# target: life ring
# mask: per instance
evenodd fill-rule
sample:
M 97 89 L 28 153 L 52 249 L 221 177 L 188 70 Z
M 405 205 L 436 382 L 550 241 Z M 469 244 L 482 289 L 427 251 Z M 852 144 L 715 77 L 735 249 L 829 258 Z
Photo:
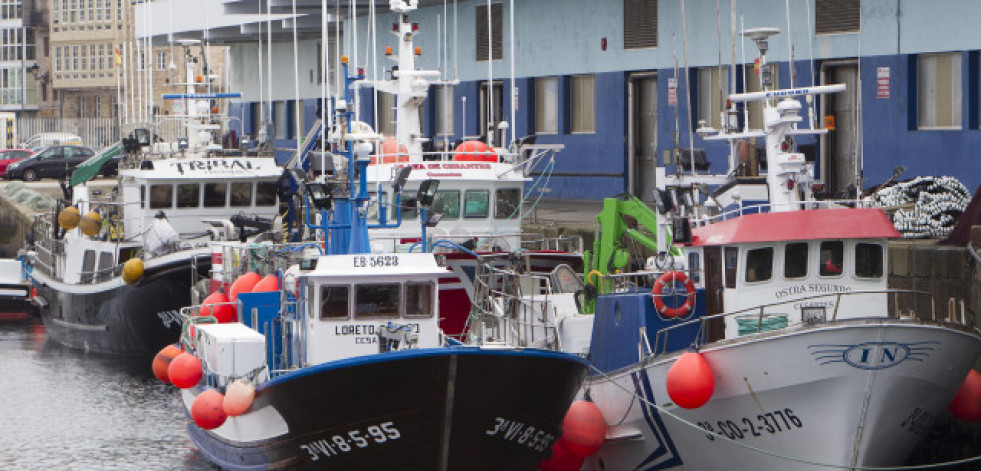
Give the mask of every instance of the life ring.
M 672 271 L 663 274 L 658 278 L 653 287 L 652 292 L 653 302 L 656 310 L 661 314 L 670 318 L 676 318 L 688 315 L 694 307 L 695 299 L 695 288 L 693 283 L 686 274 L 680 271 Z M 676 282 L 682 283 L 685 288 L 685 302 L 681 305 L 677 307 L 668 307 L 663 300 L 662 292 L 666 286 L 674 284 Z

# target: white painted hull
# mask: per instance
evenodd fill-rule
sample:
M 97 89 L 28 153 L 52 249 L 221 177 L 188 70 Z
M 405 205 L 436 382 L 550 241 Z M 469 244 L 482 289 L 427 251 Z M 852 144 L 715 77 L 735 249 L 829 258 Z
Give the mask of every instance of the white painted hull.
M 934 418 L 943 413 L 981 350 L 981 337 L 958 330 L 891 319 L 873 319 L 764 334 L 710 344 L 701 349 L 716 376 L 716 387 L 710 402 L 696 410 L 684 410 L 672 404 L 665 388 L 665 378 L 676 356 L 661 357 L 645 365 L 636 364 L 607 376 L 597 375 L 587 380 L 588 391 L 610 425 L 607 445 L 587 462 L 584 470 L 644 470 L 679 469 L 705 471 L 718 470 L 807 470 L 830 469 L 805 462 L 852 466 L 891 466 L 904 464 L 924 434 L 930 430 Z M 634 392 L 690 423 L 713 429 L 714 433 L 693 427 L 632 397 Z M 769 455 L 730 442 L 726 439 L 773 453 Z

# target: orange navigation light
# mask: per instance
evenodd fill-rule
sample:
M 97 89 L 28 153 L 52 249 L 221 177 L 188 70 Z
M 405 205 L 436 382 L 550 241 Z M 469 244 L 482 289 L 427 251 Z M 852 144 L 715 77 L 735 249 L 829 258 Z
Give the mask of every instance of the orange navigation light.
M 385 55 L 392 55 L 392 47 L 390 46 L 386 46 L 385 49 Z
M 342 55 L 341 57 L 341 61 L 343 64 L 347 64 L 348 62 L 348 58 L 346 55 Z
M 420 46 L 416 46 L 414 50 L 416 56 L 421 56 L 421 54 L 422 50 Z
M 201 75 L 197 75 L 196 78 L 196 82 L 200 83 L 203 80 Z
M 835 130 L 835 119 L 834 115 L 826 115 L 824 119 L 825 128 L 830 131 L 831 130 Z

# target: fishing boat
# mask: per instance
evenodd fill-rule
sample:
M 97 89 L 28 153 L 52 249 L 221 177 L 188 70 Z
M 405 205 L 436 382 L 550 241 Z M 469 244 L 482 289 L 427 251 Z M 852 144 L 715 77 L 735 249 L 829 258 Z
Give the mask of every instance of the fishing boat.
M 716 137 L 733 142 L 731 162 L 738 163 L 745 138 L 764 137 L 769 171 L 764 177 L 740 178 L 735 170 L 720 176 L 660 173 L 657 212 L 629 196 L 607 199 L 598 220 L 596 243 L 584 259 L 588 271 L 583 288 L 572 291 L 578 309 L 560 311 L 569 293 L 542 293 L 540 304 L 554 307 L 556 323 L 592 315 L 592 326 L 577 335 L 587 335 L 590 370 L 581 395 L 596 405 L 608 425 L 603 448 L 583 461 L 585 470 L 748 469 L 818 470 L 832 468 L 855 469 L 903 465 L 937 419 L 949 411 L 964 419 L 978 420 L 967 405 L 980 399 L 970 391 L 980 375 L 971 369 L 981 351 L 981 331 L 968 322 L 966 312 L 917 312 L 913 299 L 931 294 L 889 287 L 889 241 L 900 236 L 883 210 L 858 201 L 814 200 L 811 163 L 794 149 L 791 136 L 824 130 L 799 127 L 801 105 L 797 97 L 842 91 L 841 85 L 774 90 L 765 82 L 761 93 L 728 95 L 729 102 L 763 101 L 764 131 L 722 129 Z M 621 240 L 630 237 L 658 254 L 635 263 Z M 763 43 L 776 29 L 746 30 L 746 36 Z
M 0 260 L 0 321 L 14 321 L 27 319 L 31 310 L 31 285 L 23 278 L 20 260 L 12 259 Z
M 240 292 L 234 305 L 239 322 L 217 323 L 214 311 L 224 306 L 217 302 L 188 308 L 180 355 L 171 347 L 161 351 L 153 366 L 159 377 L 181 387 L 182 404 L 191 420 L 187 432 L 204 457 L 225 469 L 279 469 L 528 470 L 544 459 L 559 436 L 562 421 L 586 374 L 584 359 L 564 352 L 495 343 L 464 345 L 448 338 L 439 328 L 438 282 L 448 269 L 426 246 L 414 253 L 375 251 L 370 244 L 364 208 L 368 205 L 368 147 L 357 142 L 365 136 L 349 135 L 342 150 L 359 167 L 338 175 L 327 192 L 320 182 L 301 182 L 311 232 L 323 234 L 322 239 L 294 244 L 231 245 L 252 268 L 265 267 L 271 288 Z M 433 201 L 432 192 L 418 192 L 412 207 L 426 214 Z M 386 187 L 400 202 L 405 174 Z M 352 113 L 339 110 L 338 122 L 349 120 Z M 424 187 L 436 189 L 432 180 Z
M 246 239 L 267 228 L 278 213 L 278 181 L 283 171 L 271 157 L 254 157 L 231 152 L 217 144 L 223 125 L 220 116 L 211 115 L 209 100 L 223 98 L 219 94 L 195 91 L 195 60 L 188 54 L 187 91 L 177 97 L 187 102 L 187 114 L 167 118 L 179 120 L 184 133 L 173 142 L 160 142 L 156 127 L 136 127 L 125 139 L 80 165 L 63 187 L 65 195 L 54 211 L 36 216 L 25 269 L 37 290 L 36 302 L 50 338 L 71 347 L 109 354 L 150 355 L 179 337 L 181 322 L 179 309 L 192 303 L 192 290 L 199 280 L 207 278 L 211 265 L 211 240 Z M 90 189 L 86 184 L 109 159 L 119 159 L 116 183 L 110 190 Z

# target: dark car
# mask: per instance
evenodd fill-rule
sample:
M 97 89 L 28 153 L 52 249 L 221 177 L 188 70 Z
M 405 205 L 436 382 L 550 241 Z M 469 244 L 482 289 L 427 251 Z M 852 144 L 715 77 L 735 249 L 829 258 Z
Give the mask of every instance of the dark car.
M 4 175 L 7 167 L 11 164 L 28 157 L 34 152 L 29 149 L 6 149 L 4 150 L 0 150 L 0 178 Z
M 93 150 L 86 147 L 74 145 L 57 145 L 44 148 L 25 159 L 14 163 L 8 166 L 4 179 L 21 179 L 27 181 L 35 181 L 41 178 L 63 178 L 69 176 L 76 166 L 95 154 Z

